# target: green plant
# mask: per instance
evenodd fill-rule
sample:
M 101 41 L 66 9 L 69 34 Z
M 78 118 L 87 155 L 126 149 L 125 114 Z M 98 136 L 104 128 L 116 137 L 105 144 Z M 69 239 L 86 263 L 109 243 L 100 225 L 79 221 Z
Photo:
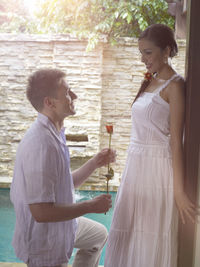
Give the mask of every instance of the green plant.
M 118 37 L 138 37 L 141 31 L 145 29 L 149 25 L 156 23 L 162 23 L 174 28 L 174 18 L 168 14 L 168 3 L 164 0 L 83 0 L 38 0 L 37 5 L 38 7 L 35 15 L 35 19 L 31 21 L 26 18 L 24 22 L 26 32 L 39 33 L 69 33 L 75 35 L 80 38 L 87 38 L 88 42 L 88 49 L 93 49 L 99 41 L 101 34 L 105 35 L 110 43 L 115 44 L 117 41 Z

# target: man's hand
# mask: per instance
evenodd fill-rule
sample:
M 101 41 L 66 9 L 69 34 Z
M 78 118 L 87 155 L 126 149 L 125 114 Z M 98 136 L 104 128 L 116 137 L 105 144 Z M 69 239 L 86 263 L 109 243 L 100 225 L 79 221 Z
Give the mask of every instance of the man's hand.
M 103 194 L 101 195 L 100 195 L 96 197 L 91 200 L 88 200 L 90 207 L 90 213 L 102 213 L 106 212 L 112 207 L 112 203 L 111 196 L 110 194 Z
M 107 165 L 109 163 L 115 162 L 116 160 L 116 151 L 112 149 L 105 148 L 103 149 L 92 158 L 94 159 L 92 159 L 94 163 L 96 168 L 97 168 Z
M 72 174 L 75 188 L 80 186 L 92 173 L 95 169 L 103 166 L 109 164 L 107 163 L 115 162 L 116 155 L 116 151 L 112 149 L 105 148 L 98 153 L 92 158 L 89 160 L 82 166 L 77 170 L 73 171 L 73 173 Z
M 70 220 L 85 215 L 83 214 L 92 213 L 103 213 L 108 211 L 112 206 L 112 204 L 111 195 L 107 194 L 102 194 L 90 200 L 85 201 L 76 203 L 69 204 L 49 203 L 39 203 L 29 204 L 29 207 L 32 215 L 35 220 L 39 223 L 55 222 L 64 221 Z

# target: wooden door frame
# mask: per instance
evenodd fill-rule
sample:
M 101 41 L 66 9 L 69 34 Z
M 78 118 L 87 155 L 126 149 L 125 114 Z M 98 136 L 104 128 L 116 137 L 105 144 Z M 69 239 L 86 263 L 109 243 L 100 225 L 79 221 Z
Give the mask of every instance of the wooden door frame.
M 185 143 L 185 165 L 186 169 L 185 184 L 185 189 L 191 200 L 197 203 L 198 199 L 198 178 L 199 160 L 200 138 L 200 31 L 199 27 L 200 23 L 200 0 L 190 0 L 188 4 L 187 25 L 187 39 L 186 62 L 186 120 Z M 194 264 L 194 259 L 196 235 L 196 226 L 189 221 L 184 225 L 180 223 L 179 232 L 179 248 L 178 267 L 192 267 Z

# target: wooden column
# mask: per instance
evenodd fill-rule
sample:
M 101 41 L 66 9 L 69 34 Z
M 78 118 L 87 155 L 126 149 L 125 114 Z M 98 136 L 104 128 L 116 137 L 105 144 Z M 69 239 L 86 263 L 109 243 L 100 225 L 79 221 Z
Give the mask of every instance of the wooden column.
M 200 0 L 190 0 L 188 4 L 187 31 L 186 77 L 186 121 L 185 144 L 186 173 L 185 182 L 185 188 L 187 193 L 191 200 L 197 203 L 198 187 L 198 164 L 200 144 L 200 13 L 199 15 L 200 7 Z M 196 226 L 189 221 L 184 225 L 180 224 L 179 233 L 179 252 L 178 267 L 192 267 L 194 262 L 194 255 L 196 232 Z

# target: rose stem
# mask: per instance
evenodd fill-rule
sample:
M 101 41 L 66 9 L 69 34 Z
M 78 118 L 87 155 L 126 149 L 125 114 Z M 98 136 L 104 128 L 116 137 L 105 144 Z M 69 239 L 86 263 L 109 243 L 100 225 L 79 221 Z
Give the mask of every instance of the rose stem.
M 109 135 L 109 150 L 111 147 L 111 132 Z M 108 172 L 109 174 L 110 165 L 108 162 Z

